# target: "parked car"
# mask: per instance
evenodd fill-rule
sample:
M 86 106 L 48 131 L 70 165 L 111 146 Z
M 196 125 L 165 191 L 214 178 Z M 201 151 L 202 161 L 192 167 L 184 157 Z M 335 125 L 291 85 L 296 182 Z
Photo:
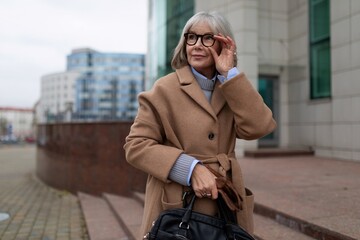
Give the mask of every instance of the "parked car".
M 30 143 L 35 143 L 36 141 L 36 139 L 35 138 L 31 136 L 27 136 L 26 138 L 25 136 L 25 142 Z

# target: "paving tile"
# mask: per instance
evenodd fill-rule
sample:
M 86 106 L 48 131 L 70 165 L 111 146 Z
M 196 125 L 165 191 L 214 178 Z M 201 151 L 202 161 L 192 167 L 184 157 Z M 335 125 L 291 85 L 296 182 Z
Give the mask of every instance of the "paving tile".
M 53 189 L 45 185 L 34 176 L 35 170 L 35 160 L 36 148 L 16 148 L 4 150 L 0 148 L 0 212 L 5 211 L 11 214 L 11 219 L 0 223 L 0 239 L 19 240 L 23 239 L 50 240 L 55 240 L 57 231 L 63 232 L 67 235 L 67 239 L 70 239 L 71 228 L 74 227 L 78 233 L 77 240 L 88 239 L 81 210 L 76 196 Z M 64 226 L 63 230 L 58 229 L 59 225 Z M 70 224 L 73 220 L 74 224 Z
M 268 240 L 288 240 L 292 239 L 299 240 L 314 240 L 314 238 L 312 238 L 301 233 L 284 226 L 268 218 L 255 214 L 254 217 L 255 231 L 255 235 L 261 239 Z

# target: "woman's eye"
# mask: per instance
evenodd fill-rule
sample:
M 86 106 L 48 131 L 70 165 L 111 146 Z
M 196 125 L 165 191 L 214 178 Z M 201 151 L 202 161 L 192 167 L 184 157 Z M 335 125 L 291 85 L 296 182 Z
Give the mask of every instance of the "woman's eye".
M 196 39 L 196 35 L 194 34 L 189 34 L 188 37 L 188 39 L 192 40 Z
M 211 35 L 204 35 L 204 39 L 207 40 L 213 40 L 213 36 Z

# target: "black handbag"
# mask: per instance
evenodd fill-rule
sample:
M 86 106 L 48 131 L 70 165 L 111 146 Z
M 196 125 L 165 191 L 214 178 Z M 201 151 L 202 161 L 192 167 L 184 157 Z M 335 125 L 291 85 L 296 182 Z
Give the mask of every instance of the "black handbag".
M 154 223 L 149 233 L 144 236 L 144 239 L 153 240 L 231 240 L 256 240 L 241 227 L 234 223 L 236 218 L 234 214 L 229 209 L 220 194 L 217 200 L 220 216 L 220 217 L 211 216 L 193 211 L 193 208 L 196 197 L 197 196 L 193 195 L 187 207 L 167 210 L 162 212 Z

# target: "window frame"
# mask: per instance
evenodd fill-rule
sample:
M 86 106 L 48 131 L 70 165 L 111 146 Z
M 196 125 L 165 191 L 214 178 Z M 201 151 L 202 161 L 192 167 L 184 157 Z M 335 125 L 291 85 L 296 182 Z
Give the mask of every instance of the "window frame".
M 310 99 L 314 99 L 331 98 L 331 41 L 330 34 L 331 36 L 330 27 L 330 0 L 309 0 L 309 59 L 310 69 L 309 73 L 310 77 Z M 327 9 L 323 9 L 326 19 L 322 18 L 320 22 L 316 20 L 315 12 L 315 8 L 324 3 L 327 5 Z M 325 57 L 327 61 L 320 60 Z

